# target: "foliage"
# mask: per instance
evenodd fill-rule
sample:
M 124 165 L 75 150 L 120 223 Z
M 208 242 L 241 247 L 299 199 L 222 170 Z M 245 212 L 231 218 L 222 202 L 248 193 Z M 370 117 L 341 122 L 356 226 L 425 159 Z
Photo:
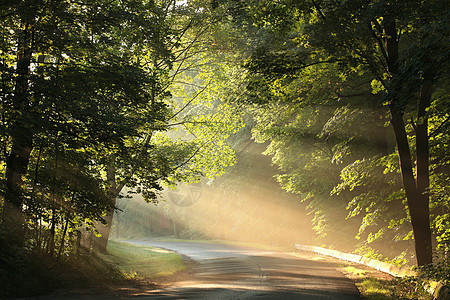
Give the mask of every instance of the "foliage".
M 432 299 L 432 296 L 425 291 L 422 286 L 418 285 L 412 278 L 400 279 L 386 280 L 382 280 L 371 278 L 369 278 L 364 280 L 358 284 L 362 290 L 362 295 L 367 299 L 381 299 L 379 300 L 386 299 Z
M 210 176 L 220 175 L 227 166 L 233 164 L 233 154 L 225 141 L 231 132 L 238 130 L 242 123 L 231 107 L 224 104 L 218 106 L 209 116 L 197 114 L 197 120 L 188 121 L 191 115 L 179 113 L 183 110 L 170 95 L 176 78 L 184 71 L 199 36 L 195 31 L 201 23 L 201 15 L 171 1 L 83 1 L 74 3 L 62 1 L 27 1 L 3 4 L 1 11 L 3 26 L 0 46 L 1 64 L 1 129 L 2 148 L 0 165 L 3 217 L 3 228 L 8 231 L 9 206 L 15 206 L 23 215 L 25 237 L 21 243 L 37 252 L 57 257 L 73 255 L 83 247 L 91 247 L 99 223 L 111 223 L 107 218 L 115 207 L 115 200 L 124 186 L 143 194 L 148 201 L 155 201 L 164 180 L 195 180 L 201 173 Z M 189 126 L 188 130 L 197 135 L 197 140 L 171 140 L 161 134 L 178 122 Z M 15 156 L 22 142 L 29 151 L 26 157 Z M 196 91 L 188 91 L 177 96 L 185 98 Z M 22 170 L 14 166 L 23 163 Z M 16 177 L 14 172 L 22 172 Z
M 96 256 L 85 253 L 81 253 L 76 256 L 55 258 L 46 254 L 33 252 L 23 248 L 17 248 L 11 247 L 2 233 L 0 237 L 0 251 L 1 255 L 0 266 L 0 277 L 2 284 L 2 288 L 0 292 L 0 297 L 28 297 L 47 293 L 54 289 L 61 288 L 79 288 L 90 287 L 94 285 L 117 283 L 125 279 L 122 272 L 113 265 L 108 263 Z
M 419 280 L 425 282 L 431 281 L 439 282 L 443 284 L 448 286 L 450 283 L 450 266 L 448 260 L 440 258 L 438 262 L 432 265 L 429 265 L 419 268 Z
M 444 1 L 435 1 L 419 4 L 413 1 L 349 1 L 345 2 L 325 1 L 302 2 L 294 1 L 221 1 L 222 9 L 228 9 L 231 21 L 224 27 L 233 26 L 232 37 L 238 32 L 244 42 L 239 43 L 237 61 L 246 68 L 244 97 L 237 102 L 250 104 L 248 109 L 255 117 L 254 139 L 270 142 L 266 152 L 280 169 L 279 181 L 286 190 L 299 194 L 315 213 L 315 228 L 324 238 L 337 227 L 341 230 L 356 220 L 361 226 L 355 238 L 361 239 L 361 247 L 380 247 L 387 240 L 393 249 L 396 243 L 402 245 L 402 250 L 412 249 L 410 239 L 415 234 L 419 263 L 428 261 L 430 239 L 426 237 L 428 216 L 421 216 L 428 206 L 417 207 L 421 197 L 430 197 L 431 219 L 439 241 L 443 241 L 448 231 L 445 202 L 448 196 L 440 182 L 446 179 L 446 174 L 434 170 L 446 169 L 448 161 L 439 144 L 446 144 L 445 129 L 448 125 L 447 77 L 448 47 L 448 24 Z M 431 83 L 436 87 L 428 108 L 424 88 Z M 389 113 L 394 120 L 412 120 L 411 124 L 396 122 L 393 132 L 385 126 L 389 120 Z M 430 168 L 423 168 L 428 147 L 426 139 L 430 144 L 431 161 Z M 384 250 L 383 254 L 392 258 L 403 254 Z M 417 180 L 417 186 L 428 186 L 417 192 L 410 179 Z M 347 208 L 349 221 L 343 222 L 342 213 Z M 420 132 L 428 127 L 428 139 Z M 438 136 L 444 138 L 438 144 L 435 140 Z M 400 134 L 401 128 L 406 129 L 406 134 Z M 396 154 L 400 154 L 401 168 Z M 415 228 L 412 235 L 410 226 Z

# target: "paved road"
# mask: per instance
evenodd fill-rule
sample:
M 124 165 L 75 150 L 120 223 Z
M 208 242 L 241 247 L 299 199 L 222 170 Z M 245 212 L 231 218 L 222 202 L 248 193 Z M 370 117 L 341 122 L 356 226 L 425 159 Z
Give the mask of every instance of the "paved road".
M 192 259 L 196 262 L 192 271 L 191 276 L 164 289 L 149 291 L 131 299 L 146 299 L 284 299 L 360 299 L 359 293 L 353 282 L 329 264 L 303 259 L 279 252 L 267 251 L 230 245 L 204 243 L 172 242 L 134 240 L 129 242 L 141 245 L 146 245 L 169 249 L 173 250 Z

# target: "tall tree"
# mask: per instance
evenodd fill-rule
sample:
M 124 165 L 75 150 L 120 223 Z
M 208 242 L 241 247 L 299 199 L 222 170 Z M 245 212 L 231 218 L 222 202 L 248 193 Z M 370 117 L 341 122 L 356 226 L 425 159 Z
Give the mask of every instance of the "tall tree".
M 212 24 L 204 21 L 208 14 L 197 9 L 195 5 L 171 2 L 170 9 L 164 11 L 167 24 L 172 31 L 171 64 L 165 64 L 163 60 L 148 56 L 139 60 L 142 66 L 152 66 L 152 72 L 159 74 L 158 88 L 151 93 L 150 98 L 153 103 L 167 97 L 168 108 L 166 113 L 152 124 L 149 122 L 140 129 L 141 137 L 139 142 L 130 141 L 128 150 L 122 153 L 116 152 L 107 163 L 106 170 L 111 201 L 113 208 L 122 190 L 126 186 L 143 194 L 146 201 L 157 202 L 158 191 L 162 190 L 162 181 L 172 184 L 178 181 L 196 182 L 202 175 L 211 178 L 223 174 L 225 168 L 234 163 L 234 152 L 224 143 L 230 133 L 237 130 L 242 125 L 239 114 L 232 115 L 235 111 L 229 106 L 212 102 L 211 96 L 218 97 L 211 90 L 218 91 L 217 79 L 220 67 L 210 67 L 214 64 L 211 57 L 205 57 L 205 49 L 211 33 Z M 114 208 L 105 215 L 106 224 L 96 226 L 101 235 L 96 241 L 97 248 L 105 252 L 111 230 Z M 175 134 L 172 130 L 179 131 Z
M 2 123 L 7 142 L 6 179 L 3 210 L 3 224 L 11 234 L 11 239 L 18 245 L 23 244 L 23 208 L 26 190 L 23 183 L 36 140 L 49 139 L 45 136 L 71 136 L 74 141 L 79 141 L 75 151 L 85 152 L 86 156 L 80 168 L 88 167 L 93 161 L 85 150 L 89 145 L 98 150 L 102 147 L 122 152 L 126 145 L 124 137 L 131 139 L 140 137 L 140 130 L 148 123 L 150 127 L 166 118 L 167 105 L 163 102 L 168 93 L 161 93 L 161 80 L 168 68 L 158 68 L 155 63 L 140 64 L 144 58 L 160 65 L 170 65 L 172 57 L 170 51 L 174 32 L 167 26 L 166 11 L 174 6 L 173 1 L 78 1 L 34 1 L 2 2 L 1 13 L 3 26 L 1 47 L 2 65 Z M 159 94 L 159 99 L 150 96 Z
M 251 39 L 246 66 L 258 84 L 265 81 L 273 84 L 273 89 L 301 75 L 303 70 L 315 65 L 335 65 L 343 78 L 353 74 L 370 72 L 374 86 L 380 86 L 379 92 L 390 113 L 390 122 L 394 131 L 400 165 L 403 186 L 408 204 L 408 209 L 414 234 L 417 263 L 421 266 L 432 262 L 432 249 L 429 213 L 429 141 L 428 119 L 430 115 L 429 107 L 433 99 L 433 86 L 445 83 L 448 66 L 448 12 L 445 1 L 347 1 L 343 2 L 327 1 L 249 1 L 224 1 L 237 22 L 249 32 L 248 28 L 257 28 L 259 36 Z M 409 141 L 406 119 L 411 119 L 415 132 L 411 134 L 415 140 L 414 154 Z

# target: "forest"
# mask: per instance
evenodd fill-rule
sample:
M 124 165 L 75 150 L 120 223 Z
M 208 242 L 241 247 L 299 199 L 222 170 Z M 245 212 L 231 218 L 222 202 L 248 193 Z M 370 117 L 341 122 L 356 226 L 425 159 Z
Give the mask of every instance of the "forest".
M 57 263 L 68 262 L 92 252 L 106 253 L 109 238 L 139 211 L 148 219 L 158 209 L 174 215 L 167 196 L 180 184 L 203 186 L 203 209 L 177 208 L 180 225 L 172 221 L 174 236 L 245 240 L 292 245 L 297 242 L 327 247 L 427 270 L 435 280 L 450 280 L 450 177 L 449 12 L 447 0 L 384 0 L 184 0 L 0 0 L 0 23 L 0 282 L 12 282 L 8 274 L 18 266 L 27 274 L 27 263 L 38 258 Z M 133 204 L 135 195 L 143 196 L 142 204 Z M 153 230 L 151 225 L 136 231 Z

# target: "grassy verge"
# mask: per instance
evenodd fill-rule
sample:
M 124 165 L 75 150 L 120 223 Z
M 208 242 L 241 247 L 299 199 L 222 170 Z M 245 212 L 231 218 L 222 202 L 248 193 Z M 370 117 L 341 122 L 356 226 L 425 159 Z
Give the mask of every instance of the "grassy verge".
M 174 252 L 153 247 L 136 245 L 124 242 L 110 241 L 108 244 L 108 255 L 103 255 L 102 258 L 116 265 L 125 274 L 127 278 L 145 279 L 149 279 L 153 280 L 162 276 L 169 276 L 186 269 L 186 267 L 179 255 Z
M 421 288 L 421 285 L 416 282 L 414 278 L 378 278 L 366 269 L 359 268 L 358 266 L 344 266 L 340 268 L 347 276 L 354 280 L 364 299 L 373 300 L 402 299 L 416 299 L 425 300 L 432 299 L 434 298 Z
M 434 298 L 426 292 L 416 278 L 396 278 L 386 273 L 377 270 L 368 266 L 341 260 L 331 257 L 316 254 L 311 252 L 300 251 L 288 253 L 291 255 L 304 259 L 319 261 L 333 265 L 338 271 L 342 272 L 345 276 L 353 281 L 357 287 L 363 299 L 372 300 L 405 299 L 430 300 Z
M 98 256 L 93 254 L 82 253 L 68 257 L 53 257 L 46 254 L 28 252 L 22 249 L 17 249 L 14 253 L 7 249 L 7 251 L 0 251 L 0 280 L 1 284 L 0 295 L 0 299 L 3 297 L 27 297 L 46 294 L 56 289 L 68 289 L 92 287 L 101 287 L 113 283 L 125 281 L 123 274 L 114 265 L 106 262 Z
M 4 297 L 28 297 L 50 293 L 55 289 L 100 288 L 128 285 L 135 280 L 147 279 L 153 281 L 159 277 L 171 275 L 186 268 L 181 259 L 176 253 L 156 248 L 111 241 L 108 247 L 108 254 L 99 254 L 83 252 L 66 257 L 57 258 L 42 254 L 28 252 L 23 249 L 11 249 L 0 243 L 0 280 L 1 284 L 0 299 Z

